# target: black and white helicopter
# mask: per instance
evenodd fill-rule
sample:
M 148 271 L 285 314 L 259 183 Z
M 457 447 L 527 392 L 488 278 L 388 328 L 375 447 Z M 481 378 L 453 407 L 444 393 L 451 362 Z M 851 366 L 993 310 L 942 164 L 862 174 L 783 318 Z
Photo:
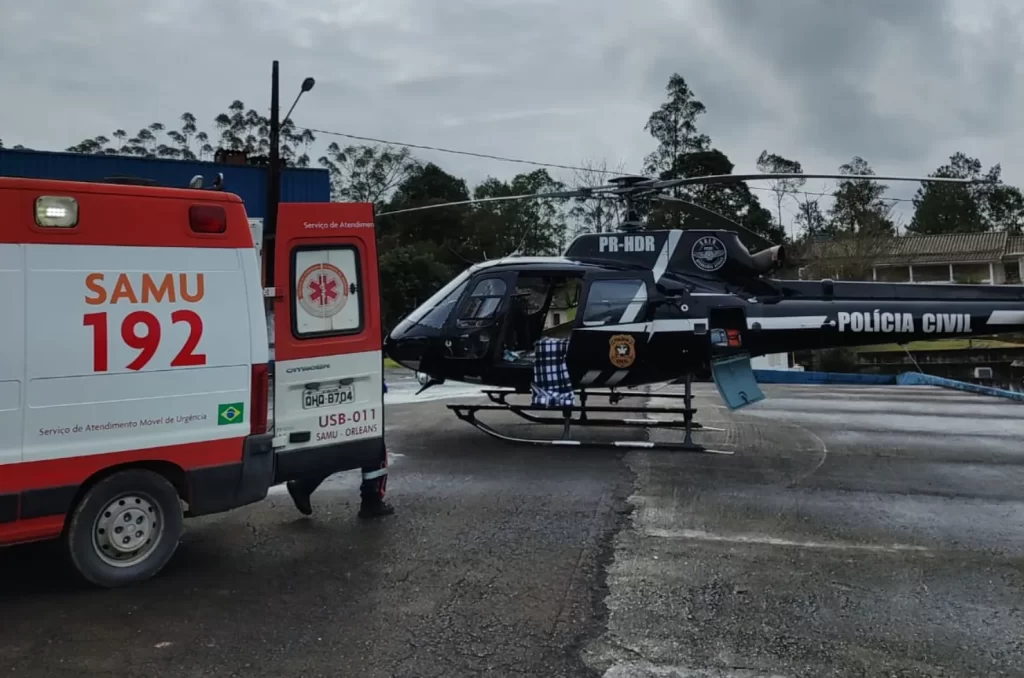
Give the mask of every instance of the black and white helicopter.
M 657 447 L 705 450 L 694 442 L 691 379 L 712 377 L 728 407 L 735 409 L 764 399 L 749 361 L 752 357 L 803 350 L 1024 331 L 1024 286 L 1007 286 L 787 280 L 770 277 L 786 262 L 786 250 L 720 214 L 665 192 L 674 187 L 789 178 L 968 183 L 984 183 L 977 180 L 820 174 L 712 175 L 664 181 L 627 175 L 595 188 L 445 203 L 385 212 L 379 216 L 489 201 L 578 198 L 624 201 L 625 219 L 618 232 L 579 235 L 559 257 L 509 256 L 472 265 L 399 322 L 385 339 L 385 353 L 396 362 L 427 377 L 421 390 L 448 380 L 487 385 L 491 404 L 454 404 L 447 406 L 461 419 L 498 438 L 538 444 L 584 444 L 569 436 L 571 425 L 665 427 L 685 428 L 685 439 L 678 443 L 657 443 Z M 478 412 L 507 409 L 531 422 L 564 425 L 561 439 L 526 439 L 503 434 L 477 419 Z M 645 230 L 636 208 L 639 200 L 656 201 L 682 210 L 708 225 L 703 229 Z M 615 403 L 630 395 L 684 400 L 683 407 L 625 407 Z M 544 370 L 561 369 L 563 399 L 537 399 L 547 387 Z M 684 381 L 685 394 L 660 394 L 635 387 Z M 510 395 L 533 393 L 530 405 L 508 403 Z M 608 397 L 609 406 L 587 406 L 590 396 Z M 646 441 L 617 441 L 609 445 L 655 447 Z M 741 237 L 766 244 L 751 251 Z M 553 346 L 557 353 L 553 369 L 550 355 L 537 356 Z M 561 409 L 561 416 L 543 415 L 550 409 Z M 606 418 L 609 411 L 633 416 Z

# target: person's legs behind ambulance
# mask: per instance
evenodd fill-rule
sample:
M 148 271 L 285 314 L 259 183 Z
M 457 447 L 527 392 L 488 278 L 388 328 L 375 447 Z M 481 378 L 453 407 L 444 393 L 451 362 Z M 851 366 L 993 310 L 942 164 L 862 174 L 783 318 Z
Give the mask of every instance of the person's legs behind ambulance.
M 361 467 L 362 481 L 360 487 L 361 506 L 358 514 L 360 518 L 371 518 L 389 515 L 395 512 L 394 507 L 385 500 L 388 473 L 387 452 L 386 447 L 379 463 Z M 319 473 L 287 482 L 286 486 L 296 508 L 305 515 L 312 515 L 311 495 L 332 473 Z

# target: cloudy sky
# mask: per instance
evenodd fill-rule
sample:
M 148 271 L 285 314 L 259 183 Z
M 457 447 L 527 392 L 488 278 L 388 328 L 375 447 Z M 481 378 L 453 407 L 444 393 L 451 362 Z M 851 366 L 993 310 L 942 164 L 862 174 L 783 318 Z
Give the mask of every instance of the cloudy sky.
M 157 119 L 169 125 L 186 109 L 207 123 L 233 99 L 266 108 L 271 59 L 281 60 L 283 104 L 288 106 L 303 77 L 313 75 L 318 83 L 292 116 L 300 125 L 358 135 L 571 165 L 603 159 L 636 172 L 653 143 L 642 127 L 662 99 L 669 75 L 679 71 L 708 109 L 701 126 L 742 171 L 751 169 L 762 148 L 802 161 L 805 171 L 832 171 L 855 154 L 865 157 L 879 174 L 926 174 L 959 149 L 990 165 L 1001 162 L 1006 182 L 1024 186 L 1024 3 L 1016 0 L 410 0 L 32 0 L 0 0 L 0 136 L 6 144 L 60 150 L 83 139 L 121 127 L 131 132 Z M 528 167 L 455 155 L 419 152 L 473 183 L 488 175 L 507 177 Z M 805 191 L 829 189 L 830 183 L 809 181 Z M 898 194 L 909 196 L 917 185 L 904 185 Z

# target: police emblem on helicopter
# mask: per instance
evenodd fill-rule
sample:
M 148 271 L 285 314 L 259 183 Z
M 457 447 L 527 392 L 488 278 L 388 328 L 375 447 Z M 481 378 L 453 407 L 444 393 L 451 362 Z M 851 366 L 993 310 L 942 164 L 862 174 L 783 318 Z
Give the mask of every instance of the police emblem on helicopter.
M 622 368 L 627 368 L 633 364 L 636 356 L 635 349 L 635 340 L 632 336 L 625 334 L 618 334 L 611 337 L 609 341 L 609 360 L 615 367 Z
M 712 236 L 703 236 L 694 243 L 691 254 L 694 265 L 701 270 L 707 272 L 715 272 L 724 265 L 727 258 L 727 251 L 725 245 L 719 238 Z

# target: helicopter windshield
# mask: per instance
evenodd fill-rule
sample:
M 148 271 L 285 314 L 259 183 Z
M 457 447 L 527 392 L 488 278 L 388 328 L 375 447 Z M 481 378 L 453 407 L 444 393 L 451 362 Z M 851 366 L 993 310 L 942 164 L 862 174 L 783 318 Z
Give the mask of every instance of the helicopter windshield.
M 465 270 L 449 282 L 397 324 L 395 333 L 405 332 L 417 324 L 439 329 L 443 326 L 466 286 L 468 279 L 475 269 L 472 267 Z

